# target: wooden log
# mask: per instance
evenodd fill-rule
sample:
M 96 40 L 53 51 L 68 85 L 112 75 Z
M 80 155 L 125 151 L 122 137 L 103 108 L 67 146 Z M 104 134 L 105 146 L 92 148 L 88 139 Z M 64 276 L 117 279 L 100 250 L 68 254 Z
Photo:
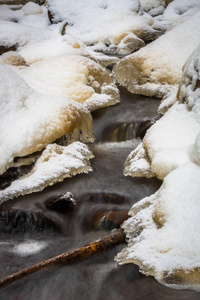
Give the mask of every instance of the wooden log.
M 60 264 L 69 264 L 80 261 L 86 259 L 90 257 L 96 253 L 104 251 L 109 248 L 119 244 L 125 242 L 125 236 L 122 229 L 118 229 L 103 237 L 87 245 L 73 251 L 67 252 L 41 262 L 24 269 L 0 279 L 0 287 L 2 287 L 26 276 L 44 268 Z

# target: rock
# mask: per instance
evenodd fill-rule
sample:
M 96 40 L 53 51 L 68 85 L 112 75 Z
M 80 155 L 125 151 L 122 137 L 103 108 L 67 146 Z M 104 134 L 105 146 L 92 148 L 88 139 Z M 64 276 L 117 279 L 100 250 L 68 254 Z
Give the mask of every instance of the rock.
M 0 55 L 2 55 L 2 54 L 7 52 L 10 51 L 15 51 L 17 49 L 16 45 L 15 45 L 8 47 L 1 45 L 0 46 Z
M 128 215 L 128 210 L 121 210 L 119 211 L 110 211 L 105 214 L 99 221 L 98 226 L 98 228 L 102 229 L 110 229 L 110 230 L 115 228 L 119 228 L 122 223 L 126 220 L 127 220 L 129 216 Z
M 65 213 L 73 211 L 76 203 L 74 197 L 72 193 L 68 192 L 66 194 L 62 194 L 58 196 L 52 200 L 47 203 L 46 206 L 48 209 L 56 211 L 61 213 Z
M 2 211 L 0 214 L 0 231 L 6 233 L 20 233 L 38 231 L 48 230 L 49 229 L 56 228 L 55 224 L 49 219 L 40 211 L 26 210 L 12 209 L 8 209 L 10 210 Z

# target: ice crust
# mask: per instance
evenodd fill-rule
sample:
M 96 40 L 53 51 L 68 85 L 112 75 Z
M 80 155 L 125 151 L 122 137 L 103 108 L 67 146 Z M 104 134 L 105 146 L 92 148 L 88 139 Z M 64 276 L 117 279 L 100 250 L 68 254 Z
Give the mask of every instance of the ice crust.
M 13 163 L 15 156 L 24 156 L 43 149 L 50 143 L 54 142 L 55 140 L 64 135 L 68 135 L 69 141 L 80 139 L 84 141 L 93 141 L 93 133 L 92 118 L 88 110 L 82 105 L 68 98 L 64 97 L 45 96 L 37 92 L 27 85 L 23 79 L 8 67 L 4 65 L 0 65 L 0 115 L 0 154 L 1 158 L 0 165 L 0 173 L 5 172 Z
M 65 179 L 73 176 L 80 173 L 87 173 L 92 170 L 89 163 L 89 159 L 93 157 L 92 153 L 86 145 L 80 142 L 75 142 L 66 147 L 55 144 L 50 144 L 46 147 L 41 156 L 40 156 L 31 172 L 27 175 L 18 179 L 11 183 L 11 185 L 5 189 L 0 191 L 0 203 L 19 196 L 22 195 L 43 190 L 47 186 L 52 185 Z
M 166 101 L 162 108 L 172 105 L 174 101 L 182 75 L 182 68 L 187 59 L 198 45 L 200 41 L 199 31 L 200 29 L 200 13 L 197 9 L 195 13 L 181 22 L 176 21 L 176 26 L 172 26 L 168 31 L 156 40 L 138 51 L 126 57 L 119 62 L 114 69 L 114 73 L 117 81 L 122 85 L 128 88 L 132 93 L 143 94 L 149 96 L 166 97 Z M 167 7 L 169 8 L 173 2 Z
M 161 187 L 154 195 L 143 199 L 133 206 L 129 212 L 131 217 L 123 224 L 128 242 L 128 246 L 119 253 L 116 258 L 121 264 L 133 262 L 139 265 L 143 273 L 153 276 L 164 284 L 182 285 L 195 287 L 200 284 L 200 274 L 199 237 L 200 229 L 199 224 L 200 204 L 199 200 L 200 162 L 200 87 L 199 83 L 200 77 L 200 46 L 198 46 L 189 58 L 184 66 L 181 82 L 179 87 L 178 100 L 165 114 L 162 118 L 155 123 L 147 132 L 142 143 L 130 154 L 125 165 L 125 169 L 126 175 L 151 177 L 156 176 L 164 181 Z
M 139 0 L 98 0 L 94 1 L 90 0 L 85 1 L 77 0 L 76 1 L 48 0 L 48 8 L 53 17 L 53 22 L 60 22 L 64 20 L 67 22 L 66 32 L 74 37 L 78 38 L 87 45 L 92 46 L 92 50 L 102 51 L 110 53 L 125 54 L 130 53 L 144 46 L 145 45 L 144 41 L 154 38 L 159 34 L 152 26 L 155 20 L 148 14 L 143 11 Z M 155 1 L 154 0 L 151 6 L 153 6 Z

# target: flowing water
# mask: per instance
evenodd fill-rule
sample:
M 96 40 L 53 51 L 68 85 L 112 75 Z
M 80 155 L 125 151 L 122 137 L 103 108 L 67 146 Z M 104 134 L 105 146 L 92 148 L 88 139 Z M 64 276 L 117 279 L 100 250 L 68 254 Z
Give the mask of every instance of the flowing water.
M 93 113 L 96 142 L 90 146 L 95 156 L 91 163 L 94 172 L 79 175 L 47 188 L 41 192 L 18 198 L 3 204 L 0 208 L 0 266 L 0 275 L 4 276 L 28 266 L 59 254 L 82 246 L 106 234 L 119 225 L 115 220 L 105 220 L 105 215 L 110 212 L 126 213 L 131 206 L 142 198 L 155 192 L 160 187 L 161 182 L 154 178 L 150 179 L 125 177 L 123 173 L 123 165 L 129 153 L 139 144 L 147 129 L 158 117 L 156 111 L 159 104 L 158 100 L 131 94 L 121 88 L 121 103 L 115 106 L 102 109 Z M 138 267 L 132 264 L 120 266 L 114 261 L 114 256 L 126 245 L 119 245 L 111 249 L 84 261 L 66 266 L 52 267 L 28 276 L 0 289 L 0 299 L 33 300 L 89 299 L 94 300 L 113 299 L 117 300 L 134 299 L 157 299 L 161 300 L 170 299 L 178 300 L 189 299 L 200 299 L 200 295 L 192 291 L 174 290 L 159 284 L 151 277 L 145 277 L 138 271 Z M 76 200 L 76 205 L 69 207 L 52 207 L 51 203 L 57 196 L 70 191 Z

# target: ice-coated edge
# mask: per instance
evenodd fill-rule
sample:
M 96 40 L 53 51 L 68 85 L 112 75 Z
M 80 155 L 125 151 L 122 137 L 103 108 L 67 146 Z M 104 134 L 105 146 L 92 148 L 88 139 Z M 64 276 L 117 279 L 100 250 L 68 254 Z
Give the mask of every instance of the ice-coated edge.
M 65 179 L 81 173 L 87 173 L 93 169 L 90 165 L 89 160 L 94 157 L 92 153 L 86 145 L 80 142 L 75 142 L 65 147 L 55 144 L 49 144 L 38 159 L 34 167 L 31 172 L 24 176 L 12 182 L 10 186 L 5 189 L 0 191 L 0 203 L 19 196 L 36 192 L 42 191 L 45 187 L 50 186 Z

